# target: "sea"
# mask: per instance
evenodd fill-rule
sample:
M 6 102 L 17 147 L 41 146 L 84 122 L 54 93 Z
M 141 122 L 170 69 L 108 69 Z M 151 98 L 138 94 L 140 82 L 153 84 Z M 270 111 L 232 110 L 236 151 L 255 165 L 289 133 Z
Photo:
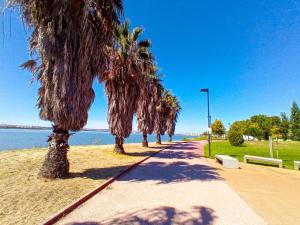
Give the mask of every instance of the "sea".
M 52 130 L 22 129 L 0 129 L 0 151 L 11 150 L 24 149 L 28 149 L 40 147 L 47 147 L 47 140 Z M 69 144 L 74 146 L 87 145 L 97 145 L 114 144 L 115 137 L 108 132 L 98 131 L 81 131 L 73 133 L 69 140 Z M 142 139 L 142 135 L 139 133 L 132 133 L 129 137 L 125 139 L 125 143 L 141 143 Z M 190 136 L 175 134 L 173 138 L 174 141 L 182 140 L 184 138 L 192 137 Z M 155 135 L 148 135 L 148 142 L 153 142 L 156 140 Z M 162 141 L 168 141 L 168 136 L 167 135 L 162 136 Z

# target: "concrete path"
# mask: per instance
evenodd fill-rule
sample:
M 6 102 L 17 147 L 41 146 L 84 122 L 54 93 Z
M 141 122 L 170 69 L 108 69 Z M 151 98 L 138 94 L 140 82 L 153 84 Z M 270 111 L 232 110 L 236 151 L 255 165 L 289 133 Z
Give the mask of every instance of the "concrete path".
M 227 184 L 219 175 L 216 170 L 211 167 L 203 157 L 203 150 L 204 142 L 189 142 L 187 143 L 180 143 L 169 149 L 165 150 L 148 160 L 114 183 L 105 190 L 94 197 L 60 221 L 59 224 L 78 225 L 113 225 L 117 224 L 128 225 L 152 224 L 159 225 L 179 224 L 196 225 L 220 224 L 225 225 L 259 225 L 265 223 Z

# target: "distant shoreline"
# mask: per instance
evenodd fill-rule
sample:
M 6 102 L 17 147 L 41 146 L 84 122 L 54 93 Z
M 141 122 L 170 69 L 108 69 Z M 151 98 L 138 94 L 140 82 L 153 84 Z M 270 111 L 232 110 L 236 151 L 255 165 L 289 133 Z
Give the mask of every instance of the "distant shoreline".
M 6 125 L 0 124 L 0 129 L 14 129 L 31 130 L 52 130 L 52 127 L 33 126 L 23 125 L 25 126 L 17 125 Z M 84 131 L 94 131 L 105 132 L 109 132 L 109 129 L 98 129 L 88 128 L 84 128 L 77 132 Z M 178 135 L 187 136 L 196 137 L 200 135 L 196 134 L 188 133 L 177 133 L 174 135 Z M 131 132 L 134 134 L 140 134 L 141 132 L 135 130 Z
M 33 126 L 29 126 L 13 125 L 0 125 L 0 129 L 15 129 L 32 130 L 52 130 L 52 127 Z M 109 132 L 109 130 L 107 129 L 97 129 L 83 128 L 85 129 L 81 129 L 81 131 L 96 131 L 105 132 Z

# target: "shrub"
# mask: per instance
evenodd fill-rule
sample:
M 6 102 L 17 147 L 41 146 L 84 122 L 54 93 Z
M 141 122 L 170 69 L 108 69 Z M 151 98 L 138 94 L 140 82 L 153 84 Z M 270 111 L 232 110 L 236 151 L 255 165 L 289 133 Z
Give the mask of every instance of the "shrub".
M 243 135 L 241 131 L 238 127 L 233 124 L 230 129 L 228 133 L 228 137 L 229 141 L 232 146 L 241 146 L 244 142 Z

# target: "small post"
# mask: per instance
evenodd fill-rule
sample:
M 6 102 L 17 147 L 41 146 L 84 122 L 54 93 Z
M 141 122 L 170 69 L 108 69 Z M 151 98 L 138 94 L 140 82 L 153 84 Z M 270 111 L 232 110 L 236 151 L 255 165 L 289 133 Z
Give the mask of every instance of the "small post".
M 270 157 L 273 158 L 273 147 L 272 136 L 269 136 L 269 147 L 270 153 Z

